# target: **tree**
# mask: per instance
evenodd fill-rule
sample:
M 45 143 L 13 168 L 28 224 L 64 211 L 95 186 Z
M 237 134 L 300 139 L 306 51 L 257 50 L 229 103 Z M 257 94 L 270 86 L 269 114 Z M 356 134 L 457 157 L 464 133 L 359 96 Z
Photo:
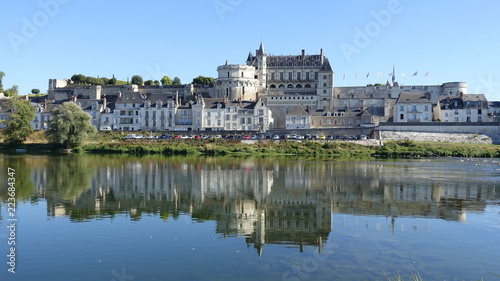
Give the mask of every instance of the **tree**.
M 154 84 L 153 80 L 148 80 L 144 82 L 144 85 L 148 86 L 153 85 L 154 85 Z
M 181 81 L 179 77 L 175 77 L 172 82 L 172 85 L 182 85 Z
M 18 91 L 18 87 L 17 85 L 13 85 L 12 88 L 8 88 L 10 89 L 5 90 L 4 95 L 7 97 L 11 97 L 18 96 L 19 90 Z
M 172 82 L 169 76 L 164 76 L 161 80 L 162 85 L 172 85 Z
M 34 131 L 33 127 L 31 123 L 34 119 L 36 117 L 35 112 L 35 108 L 31 104 L 29 100 L 23 99 L 25 98 L 20 99 L 16 93 L 11 97 L 9 101 L 12 111 L 11 119 L 5 122 L 6 127 L 4 131 L 5 138 L 4 139 L 6 143 L 17 145 L 23 143 Z
M 1 92 L 5 91 L 3 89 L 3 85 L 2 81 L 4 76 L 5 76 L 5 73 L 1 71 L 0 72 L 0 92 Z
M 117 80 L 114 76 L 113 74 L 113 77 L 110 79 L 109 80 L 107 84 L 110 85 L 115 85 L 117 84 Z
M 192 83 L 195 84 L 214 84 L 214 78 L 210 77 L 205 77 L 201 75 L 195 78 L 194 78 Z
M 85 83 L 86 76 L 82 74 L 74 74 L 71 78 L 71 80 L 75 83 Z
M 51 112 L 51 117 L 49 121 L 49 129 L 46 133 L 47 137 L 51 142 L 56 143 L 65 147 L 75 147 L 82 144 L 87 138 L 95 134 L 97 131 L 96 127 L 91 124 L 91 116 L 83 111 L 75 102 L 65 102 L 61 107 Z
M 39 89 L 32 89 L 31 92 L 32 94 L 37 95 L 41 92 L 40 91 Z
M 143 79 L 142 77 L 138 75 L 133 75 L 135 76 L 132 76 L 131 80 L 131 84 L 135 84 L 141 86 L 143 85 Z

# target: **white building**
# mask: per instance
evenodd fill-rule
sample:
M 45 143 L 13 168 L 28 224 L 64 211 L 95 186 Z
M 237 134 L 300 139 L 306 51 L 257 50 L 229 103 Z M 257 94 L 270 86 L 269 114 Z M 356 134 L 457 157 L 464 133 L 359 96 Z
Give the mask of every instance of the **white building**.
M 414 93 L 404 92 L 400 94 L 398 99 L 394 106 L 394 111 L 393 122 L 432 122 L 432 103 L 430 100 L 430 96 L 419 93 Z

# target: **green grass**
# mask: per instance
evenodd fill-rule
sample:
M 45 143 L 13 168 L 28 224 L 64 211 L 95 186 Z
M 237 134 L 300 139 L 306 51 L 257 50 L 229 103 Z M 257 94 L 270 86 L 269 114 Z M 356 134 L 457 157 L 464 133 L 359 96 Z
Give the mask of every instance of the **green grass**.
M 352 142 L 338 141 L 275 141 L 271 140 L 259 141 L 250 144 L 235 140 L 203 139 L 145 140 L 125 140 L 126 132 L 108 131 L 110 132 L 100 132 L 90 140 L 83 145 L 73 150 L 77 153 L 103 153 L 145 155 L 149 154 L 170 155 L 208 155 L 212 156 L 225 155 L 251 155 L 267 157 L 274 156 L 302 156 L 310 158 L 326 159 L 379 158 L 450 157 L 500 158 L 500 146 L 483 144 L 466 144 L 431 142 L 397 141 L 386 141 L 383 146 L 366 146 Z M 15 147 L 8 146 L 0 144 L 0 151 L 12 151 L 18 148 L 26 149 L 30 151 L 37 151 L 58 150 L 58 146 L 50 145 L 42 132 L 38 131 L 31 135 L 25 144 Z M 142 135 L 149 135 L 146 131 Z

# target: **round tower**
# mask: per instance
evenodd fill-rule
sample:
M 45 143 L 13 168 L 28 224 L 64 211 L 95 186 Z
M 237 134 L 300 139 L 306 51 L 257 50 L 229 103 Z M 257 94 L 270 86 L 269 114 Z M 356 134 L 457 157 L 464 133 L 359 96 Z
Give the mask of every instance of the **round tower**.
M 443 89 L 441 95 L 444 96 L 454 96 L 459 97 L 467 94 L 467 83 L 465 82 L 447 82 L 449 83 L 445 83 L 442 85 Z
M 232 65 L 225 63 L 227 64 L 217 67 L 218 77 L 215 81 L 216 95 L 217 98 L 226 98 L 229 100 L 251 100 L 255 101 L 257 96 L 257 92 L 259 85 L 259 81 L 255 79 L 256 71 L 255 67 L 246 65 Z

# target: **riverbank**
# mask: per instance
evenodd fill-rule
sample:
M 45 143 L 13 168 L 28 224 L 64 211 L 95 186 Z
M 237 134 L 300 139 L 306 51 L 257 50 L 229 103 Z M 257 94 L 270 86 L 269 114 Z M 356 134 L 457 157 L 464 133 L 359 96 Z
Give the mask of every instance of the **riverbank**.
M 42 134 L 35 134 L 24 144 L 16 146 L 10 146 L 0 143 L 0 151 L 4 153 L 14 153 L 22 152 L 42 154 L 51 153 L 98 153 L 144 155 L 150 154 L 167 155 L 208 155 L 212 156 L 221 155 L 253 155 L 265 157 L 272 156 L 304 156 L 318 158 L 374 158 L 383 157 L 387 158 L 412 157 L 469 157 L 500 158 L 500 146 L 491 144 L 451 143 L 424 141 L 397 140 L 380 142 L 375 140 L 357 141 L 323 140 L 236 140 L 212 139 L 147 139 L 129 140 L 123 139 L 123 134 L 112 133 L 99 133 L 92 141 L 71 150 L 63 149 L 53 144 L 49 144 Z

